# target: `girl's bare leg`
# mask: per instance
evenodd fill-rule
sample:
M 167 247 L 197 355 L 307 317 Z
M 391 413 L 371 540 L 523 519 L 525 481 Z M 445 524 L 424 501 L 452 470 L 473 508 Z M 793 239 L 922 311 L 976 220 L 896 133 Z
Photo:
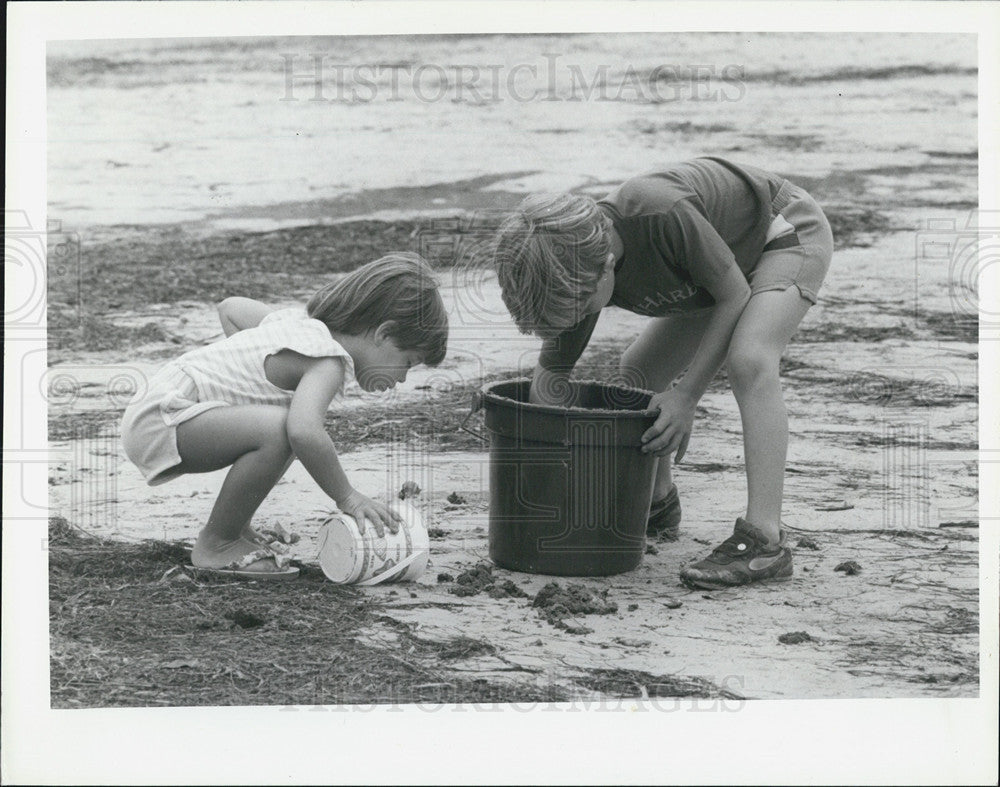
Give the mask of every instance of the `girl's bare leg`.
M 731 343 L 728 360 L 729 377 L 741 414 L 748 488 L 748 499 L 745 520 L 759 529 L 773 544 L 778 542 L 782 506 L 784 473 L 788 440 L 788 422 L 779 377 L 779 364 L 782 353 L 811 304 L 793 286 L 783 291 L 764 291 L 752 296 L 736 327 Z
M 209 472 L 230 466 L 206 525 L 199 535 L 192 553 L 192 564 L 205 568 L 221 568 L 258 548 L 247 532 L 252 516 L 288 467 L 293 457 L 286 433 L 287 408 L 275 406 L 229 406 L 209 410 L 178 426 L 178 447 L 184 472 L 192 473 Z M 250 564 L 249 570 L 274 571 L 274 561 L 269 559 Z
M 687 369 L 700 343 L 708 322 L 709 311 L 686 314 L 680 313 L 654 320 L 624 352 L 620 362 L 620 367 L 625 384 L 658 392 L 663 391 Z M 671 457 L 663 456 L 658 461 L 652 498 L 656 500 L 665 497 L 672 486 Z
M 254 528 L 251 523 L 251 519 L 248 519 L 241 530 L 241 536 L 246 539 L 251 540 L 259 540 L 264 539 L 266 542 L 268 539 L 264 538 L 261 533 Z M 294 454 L 289 457 L 279 477 L 279 482 L 295 459 Z

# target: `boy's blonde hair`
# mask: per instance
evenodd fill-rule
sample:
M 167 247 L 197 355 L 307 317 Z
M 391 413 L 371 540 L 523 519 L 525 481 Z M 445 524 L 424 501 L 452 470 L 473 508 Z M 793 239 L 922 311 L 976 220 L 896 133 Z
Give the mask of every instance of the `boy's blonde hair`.
M 493 247 L 493 260 L 505 303 L 521 332 L 548 337 L 556 335 L 583 319 L 582 306 L 594 292 L 602 275 L 611 245 L 611 221 L 589 196 L 571 194 L 529 196 L 523 200 L 515 212 L 499 228 Z
M 426 365 L 435 367 L 445 358 L 448 332 L 448 319 L 433 271 L 419 255 L 409 252 L 393 252 L 359 268 L 341 279 L 324 287 L 312 296 L 307 305 L 308 316 L 323 321 L 331 331 L 360 336 L 386 322 L 392 323 L 389 335 L 400 349 L 421 351 Z

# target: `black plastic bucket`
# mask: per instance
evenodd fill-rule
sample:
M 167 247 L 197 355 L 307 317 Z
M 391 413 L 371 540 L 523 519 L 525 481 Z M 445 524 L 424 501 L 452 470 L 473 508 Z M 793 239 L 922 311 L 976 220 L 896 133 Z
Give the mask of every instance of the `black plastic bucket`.
M 569 576 L 596 576 L 626 572 L 640 565 L 644 553 L 645 531 L 657 457 L 640 452 L 641 436 L 653 423 L 658 413 L 647 410 L 651 392 L 594 382 L 573 382 L 577 405 L 569 409 L 528 403 L 530 380 L 520 379 L 484 386 L 473 405 L 474 411 L 483 406 L 490 443 L 490 498 L 489 553 L 496 565 L 523 572 Z

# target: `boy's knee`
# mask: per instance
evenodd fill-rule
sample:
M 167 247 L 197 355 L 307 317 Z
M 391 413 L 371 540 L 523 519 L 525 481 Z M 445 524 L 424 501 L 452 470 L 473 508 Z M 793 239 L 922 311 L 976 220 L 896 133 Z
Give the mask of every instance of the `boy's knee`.
M 652 389 L 651 374 L 639 364 L 633 354 L 629 352 L 632 348 L 630 346 L 623 354 L 619 362 L 618 373 L 620 383 L 635 388 L 644 389 Z
M 754 386 L 765 380 L 776 377 L 778 372 L 779 358 L 772 353 L 763 348 L 753 347 L 733 347 L 730 352 L 727 361 L 728 372 L 732 386 L 736 389 L 746 389 Z

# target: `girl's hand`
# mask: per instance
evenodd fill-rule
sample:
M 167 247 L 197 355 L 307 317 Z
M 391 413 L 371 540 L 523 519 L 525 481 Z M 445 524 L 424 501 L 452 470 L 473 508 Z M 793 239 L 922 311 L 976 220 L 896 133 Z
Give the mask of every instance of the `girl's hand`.
M 351 516 L 357 521 L 359 531 L 364 535 L 366 528 L 365 520 L 372 522 L 379 537 L 384 537 L 384 528 L 388 527 L 392 534 L 398 533 L 402 516 L 387 506 L 362 494 L 353 488 L 343 501 L 337 501 L 340 508 L 343 512 Z
M 692 429 L 696 405 L 696 401 L 674 389 L 652 396 L 648 409 L 659 409 L 660 413 L 653 426 L 642 435 L 642 452 L 663 456 L 668 455 L 676 451 L 675 462 L 679 462 L 686 451 Z

